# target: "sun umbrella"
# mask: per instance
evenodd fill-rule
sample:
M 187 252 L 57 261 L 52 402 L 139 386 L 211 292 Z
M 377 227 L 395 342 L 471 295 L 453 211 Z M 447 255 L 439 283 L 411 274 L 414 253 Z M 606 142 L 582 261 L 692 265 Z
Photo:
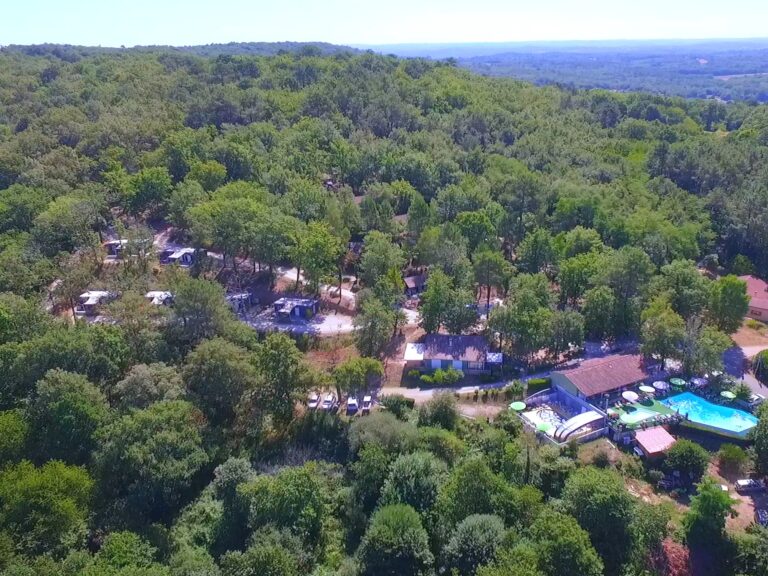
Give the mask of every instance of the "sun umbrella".
M 626 400 L 630 402 L 636 402 L 639 398 L 638 394 L 632 391 L 626 391 L 622 393 L 622 397 Z
M 736 398 L 736 395 L 732 392 L 728 390 L 725 390 L 720 393 L 721 397 L 732 400 Z
M 673 378 L 669 380 L 671 384 L 676 387 L 685 387 L 686 383 L 684 379 L 678 378 Z
M 653 394 L 656 390 L 651 386 L 646 385 L 642 385 L 638 387 L 640 391 L 646 394 Z
M 545 433 L 549 431 L 553 428 L 552 424 L 548 422 L 542 422 L 537 425 L 537 430 Z
M 520 401 L 516 401 L 511 403 L 509 407 L 513 410 L 518 412 L 523 410 L 526 408 L 526 404 L 524 402 Z
M 663 381 L 657 381 L 653 383 L 653 387 L 657 390 L 663 391 L 668 389 L 670 385 Z
M 701 387 L 706 386 L 707 382 L 707 380 L 703 378 L 692 378 L 691 383 L 696 387 Z

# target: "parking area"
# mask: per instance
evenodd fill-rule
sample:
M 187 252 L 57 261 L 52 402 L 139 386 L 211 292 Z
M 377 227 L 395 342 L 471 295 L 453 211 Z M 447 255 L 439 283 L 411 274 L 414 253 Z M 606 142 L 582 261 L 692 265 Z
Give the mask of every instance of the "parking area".
M 307 334 L 321 336 L 332 336 L 348 334 L 354 331 L 354 325 L 352 316 L 336 313 L 321 313 L 310 319 L 292 318 L 288 320 L 278 320 L 271 307 L 252 315 L 248 315 L 241 319 L 259 332 L 273 332 L 277 331 L 294 334 Z

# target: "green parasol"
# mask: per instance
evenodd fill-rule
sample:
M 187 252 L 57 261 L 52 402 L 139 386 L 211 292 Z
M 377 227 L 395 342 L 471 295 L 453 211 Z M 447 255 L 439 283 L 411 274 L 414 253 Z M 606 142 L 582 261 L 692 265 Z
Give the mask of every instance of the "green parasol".
M 519 412 L 525 409 L 526 408 L 526 404 L 524 402 L 520 401 L 514 401 L 516 402 L 512 402 L 509 406 L 512 410 Z
M 728 390 L 725 390 L 720 393 L 721 397 L 731 400 L 735 399 L 737 397 L 736 396 L 733 392 Z
M 549 431 L 553 428 L 552 424 L 548 422 L 542 422 L 537 425 L 537 430 L 545 433 Z
M 685 387 L 686 385 L 686 381 L 681 378 L 674 378 L 670 379 L 670 384 L 676 387 Z

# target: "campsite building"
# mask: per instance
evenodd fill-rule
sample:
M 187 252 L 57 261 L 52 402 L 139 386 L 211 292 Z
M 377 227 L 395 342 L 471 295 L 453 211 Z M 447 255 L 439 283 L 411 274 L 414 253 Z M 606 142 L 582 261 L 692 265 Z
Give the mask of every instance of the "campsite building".
M 747 293 L 750 297 L 749 307 L 747 317 L 765 322 L 768 322 L 768 283 L 760 279 L 753 276 L 740 276 L 739 278 L 747 283 Z
M 566 393 L 591 403 L 602 404 L 601 399 L 606 395 L 612 395 L 650 378 L 651 374 L 642 356 L 638 354 L 617 354 L 582 361 L 570 368 L 553 372 L 551 376 L 552 386 Z
M 489 372 L 495 367 L 501 366 L 503 358 L 501 353 L 491 352 L 488 342 L 484 337 L 477 335 L 457 335 L 429 334 L 424 339 L 424 343 L 407 343 L 404 357 L 407 370 L 415 369 L 430 370 L 453 368 L 468 373 L 478 373 Z
M 404 278 L 405 292 L 406 295 L 411 297 L 421 293 L 426 288 L 426 280 L 427 278 L 425 274 L 420 274 L 418 275 L 408 276 Z
M 315 316 L 319 311 L 319 300 L 308 298 L 300 298 L 282 297 L 273 303 L 274 312 L 279 319 L 286 320 L 297 318 L 309 319 Z
M 76 309 L 77 314 L 83 314 L 87 316 L 97 316 L 100 306 L 106 304 L 115 298 L 115 294 L 107 291 L 97 290 L 90 290 L 80 295 L 79 300 L 79 304 Z

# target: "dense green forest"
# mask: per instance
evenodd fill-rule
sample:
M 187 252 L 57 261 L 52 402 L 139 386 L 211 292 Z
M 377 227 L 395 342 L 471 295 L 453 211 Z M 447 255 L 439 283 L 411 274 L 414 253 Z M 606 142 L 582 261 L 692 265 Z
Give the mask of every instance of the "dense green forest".
M 628 492 L 624 481 L 656 476 L 635 458 L 579 457 L 577 447 L 540 446 L 506 411 L 490 422 L 460 418 L 453 394 L 439 394 L 420 406 L 393 395 L 369 416 L 350 419 L 300 405 L 309 389 L 361 390 L 381 373 L 389 341 L 398 329 L 403 269 L 431 269 L 420 312 L 424 331 L 469 332 L 478 321 L 469 304 L 497 293 L 509 304 L 490 316 L 492 338 L 520 364 L 530 364 L 541 348 L 556 356 L 586 337 L 639 339 L 648 353 L 681 359 L 688 374 L 715 369 L 745 311 L 744 286 L 728 273 L 768 275 L 768 112 L 764 106 L 546 87 L 478 76 L 449 64 L 345 52 L 324 57 L 312 49 L 270 56 L 203 56 L 167 50 L 96 52 L 12 49 L 0 52 L 0 487 L 0 566 L 3 576 L 353 576 L 456 574 L 486 576 L 630 576 L 683 574 L 677 563 L 690 556 L 704 574 L 760 576 L 768 572 L 768 530 L 756 527 L 734 534 L 724 529 L 734 503 L 712 480 L 703 478 L 709 453 L 683 440 L 667 465 L 690 468 L 689 509 L 649 504 Z M 263 337 L 237 319 L 224 300 L 225 275 L 252 274 L 273 283 L 280 264 L 303 272 L 308 294 L 352 271 L 359 277 L 354 357 L 325 370 L 308 362 L 306 350 L 323 343 L 276 334 Z M 161 268 L 145 246 L 166 223 L 183 242 L 221 253 L 224 270 Z M 67 314 L 80 293 L 96 286 L 122 294 L 108 309 L 113 322 L 89 323 Z M 759 473 L 768 471 L 768 411 L 764 411 L 749 458 Z M 122 264 L 105 264 L 102 240 L 115 232 L 130 241 Z M 153 307 L 142 295 L 149 289 L 172 289 L 173 308 Z M 362 240 L 361 255 L 346 248 Z

